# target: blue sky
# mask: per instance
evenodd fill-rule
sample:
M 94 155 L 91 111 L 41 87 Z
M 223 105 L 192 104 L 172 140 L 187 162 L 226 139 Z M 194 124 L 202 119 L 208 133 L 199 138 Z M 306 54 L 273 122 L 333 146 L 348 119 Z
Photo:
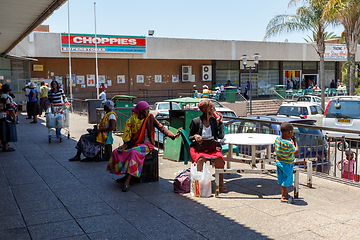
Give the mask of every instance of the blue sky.
M 265 34 L 265 30 L 269 20 L 276 15 L 285 13 L 290 14 L 295 13 L 296 7 L 288 8 L 288 0 L 254 0 L 250 1 L 240 0 L 224 0 L 220 1 L 208 0 L 184 0 L 180 1 L 164 0 L 155 0 L 151 1 L 147 0 L 128 1 L 112 0 L 101 0 L 96 2 L 97 34 L 133 35 L 137 36 L 146 35 L 149 29 L 155 29 L 155 37 L 184 38 L 207 39 L 237 40 L 262 41 Z M 72 33 L 94 33 L 94 1 L 86 0 L 70 0 L 70 28 Z M 50 25 L 50 32 L 68 32 L 67 18 L 68 14 L 68 3 L 66 3 L 42 24 Z M 278 41 L 283 42 L 286 38 L 290 42 L 304 42 L 303 38 L 310 34 L 307 32 L 298 32 L 300 33 L 283 34 L 279 36 L 270 38 L 268 41 Z M 339 36 L 343 28 L 339 26 L 327 29 L 328 32 L 334 32 Z

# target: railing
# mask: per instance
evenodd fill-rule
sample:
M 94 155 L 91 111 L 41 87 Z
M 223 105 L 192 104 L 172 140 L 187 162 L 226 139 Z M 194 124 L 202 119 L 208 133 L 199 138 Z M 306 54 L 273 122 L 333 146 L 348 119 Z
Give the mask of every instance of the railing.
M 88 105 L 87 101 L 80 99 L 67 99 L 71 102 L 72 112 L 75 113 L 76 113 L 80 115 L 88 115 Z
M 349 183 L 353 183 L 359 186 L 359 181 L 360 169 L 357 164 L 360 164 L 359 153 L 360 131 L 325 127 L 319 127 L 314 125 L 298 124 L 294 124 L 294 134 L 297 138 L 299 145 L 300 152 L 295 158 L 298 166 L 303 169 L 307 169 L 307 163 L 311 162 L 312 169 L 317 175 L 331 178 Z M 234 120 L 227 123 L 227 127 L 230 133 L 240 133 L 249 132 L 274 134 L 279 135 L 280 133 L 279 128 L 274 128 L 273 125 L 280 125 L 281 122 L 261 120 L 259 119 L 237 118 L 230 117 L 228 118 Z M 342 161 L 346 156 L 346 151 L 351 151 L 354 153 L 355 165 L 353 173 L 355 182 L 353 181 L 349 181 L 352 177 L 349 164 L 346 170 L 344 167 L 344 162 Z M 359 139 L 348 139 L 344 137 L 335 137 L 329 138 L 322 135 L 322 131 L 329 131 L 341 133 L 350 133 L 359 135 Z M 239 146 L 240 153 L 249 155 L 250 151 L 249 147 L 245 146 Z

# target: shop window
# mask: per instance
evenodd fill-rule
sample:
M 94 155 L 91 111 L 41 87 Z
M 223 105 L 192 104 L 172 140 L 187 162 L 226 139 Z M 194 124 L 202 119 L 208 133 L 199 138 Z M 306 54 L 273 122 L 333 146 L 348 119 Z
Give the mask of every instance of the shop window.
M 324 66 L 325 70 L 335 70 L 335 62 L 325 62 Z
M 239 70 L 240 66 L 239 63 L 240 65 L 239 61 L 216 61 L 216 69 L 219 70 Z
M 216 70 L 216 84 L 218 85 L 222 85 L 220 84 L 226 85 L 228 80 L 230 80 L 230 81 L 235 87 L 239 86 L 239 70 Z
M 258 69 L 261 70 L 278 70 L 279 68 L 279 62 L 277 61 L 259 61 Z
M 279 83 L 279 71 L 277 70 L 259 70 L 258 73 L 258 89 L 259 95 L 274 95 L 275 85 L 278 85 Z
M 316 70 L 317 68 L 317 62 L 303 62 L 303 69 L 312 69 Z
M 298 70 L 302 69 L 302 62 L 298 62 L 292 61 L 294 62 L 283 62 L 283 70 Z

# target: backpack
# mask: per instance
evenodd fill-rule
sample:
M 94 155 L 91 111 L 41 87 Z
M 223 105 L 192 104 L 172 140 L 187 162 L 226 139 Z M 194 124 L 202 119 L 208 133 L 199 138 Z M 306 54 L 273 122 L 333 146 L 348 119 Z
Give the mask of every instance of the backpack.
M 174 185 L 174 192 L 177 193 L 189 193 L 190 191 L 191 177 L 190 170 L 189 168 L 184 170 L 179 174 L 179 175 L 175 177 L 173 185 Z

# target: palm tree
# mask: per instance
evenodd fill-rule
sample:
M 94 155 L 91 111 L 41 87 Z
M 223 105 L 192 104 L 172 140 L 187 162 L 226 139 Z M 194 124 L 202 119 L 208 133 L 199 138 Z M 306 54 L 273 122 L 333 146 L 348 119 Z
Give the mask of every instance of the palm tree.
M 344 28 L 344 33 L 345 41 L 347 48 L 348 57 L 347 58 L 349 65 L 347 75 L 348 82 L 347 86 L 349 95 L 354 95 L 355 91 L 355 86 L 354 82 L 355 78 L 355 57 L 357 50 L 357 46 L 359 38 L 360 30 L 360 0 L 329 0 L 325 8 L 324 13 L 324 17 L 331 20 L 334 20 L 342 24 Z
M 336 39 L 340 39 L 341 37 L 336 35 L 334 32 L 324 32 L 324 40 L 327 41 L 325 40 Z M 317 41 L 315 40 L 316 38 L 316 34 L 315 36 L 314 32 L 312 36 L 306 36 L 309 38 L 303 38 L 306 42 L 311 43 L 309 42 L 313 42 Z
M 303 31 L 309 31 L 313 34 L 316 45 L 315 49 L 319 56 L 320 60 L 320 71 L 321 93 L 321 105 L 324 109 L 325 100 L 325 96 L 324 91 L 325 87 L 324 63 L 325 43 L 325 30 L 332 22 L 329 20 L 322 17 L 324 8 L 328 0 L 304 0 L 304 5 L 298 8 L 295 15 L 290 15 L 284 14 L 275 16 L 268 24 L 266 29 L 266 33 L 264 39 L 265 40 L 271 36 L 277 35 L 284 32 Z M 296 5 L 299 0 L 289 0 L 289 6 Z

